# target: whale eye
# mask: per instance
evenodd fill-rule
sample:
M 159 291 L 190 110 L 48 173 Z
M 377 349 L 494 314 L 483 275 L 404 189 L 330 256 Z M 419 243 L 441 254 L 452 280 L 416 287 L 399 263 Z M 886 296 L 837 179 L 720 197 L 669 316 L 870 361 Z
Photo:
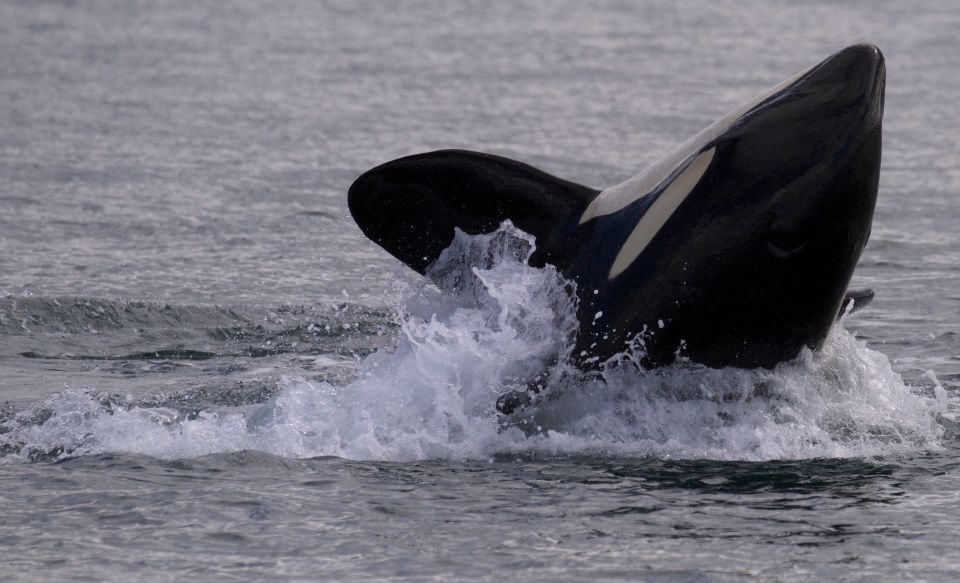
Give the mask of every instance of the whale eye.
M 801 251 L 805 247 L 806 239 L 798 232 L 782 228 L 775 224 L 771 228 L 769 234 L 769 247 L 772 253 L 776 256 L 782 258 L 792 257 Z

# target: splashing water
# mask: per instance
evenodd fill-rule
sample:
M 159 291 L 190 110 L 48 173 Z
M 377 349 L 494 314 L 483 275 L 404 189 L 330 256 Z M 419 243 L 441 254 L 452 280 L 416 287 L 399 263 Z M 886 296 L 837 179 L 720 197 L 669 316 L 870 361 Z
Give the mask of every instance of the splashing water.
M 525 264 L 535 248 L 533 238 L 506 222 L 492 234 L 469 236 L 460 232 L 431 269 L 432 284 L 420 284 L 398 307 L 401 329 L 396 349 L 372 354 L 361 363 L 354 381 L 344 386 L 284 377 L 280 391 L 265 404 L 206 411 L 187 416 L 172 409 L 127 404 L 78 390 L 59 393 L 7 420 L 0 429 L 0 445 L 8 460 L 84 455 L 107 451 L 137 452 L 170 459 L 250 449 L 291 457 L 333 456 L 377 460 L 483 459 L 495 454 L 603 455 L 755 460 L 824 457 L 860 457 L 938 448 L 942 429 L 936 418 L 947 410 L 943 389 L 928 397 L 907 387 L 883 354 L 869 349 L 840 325 L 834 327 L 820 352 L 806 352 L 773 370 L 709 369 L 684 363 L 651 372 L 629 365 L 635 355 L 623 354 L 596 373 L 586 374 L 564 364 L 577 328 L 573 288 L 550 266 L 538 270 Z M 505 420 L 494 409 L 498 395 L 523 388 L 539 374 L 546 387 L 539 404 Z

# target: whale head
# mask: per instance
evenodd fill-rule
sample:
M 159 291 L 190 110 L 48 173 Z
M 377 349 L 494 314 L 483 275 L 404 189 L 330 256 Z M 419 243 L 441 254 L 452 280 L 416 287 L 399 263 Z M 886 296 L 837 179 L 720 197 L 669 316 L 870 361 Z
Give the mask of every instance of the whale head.
M 597 293 L 584 295 L 582 318 L 599 312 L 617 314 L 616 319 L 592 328 L 579 343 L 580 352 L 601 357 L 616 353 L 630 337 L 645 329 L 648 364 L 667 363 L 679 353 L 707 366 L 769 367 L 796 356 L 803 346 L 818 348 L 835 319 L 859 256 L 869 237 L 878 188 L 885 75 L 883 54 L 870 44 L 846 48 L 788 80 L 711 125 L 641 175 L 599 193 L 577 221 L 587 243 L 566 272 Z M 597 257 L 611 257 L 609 262 L 597 262 Z
M 413 155 L 385 163 L 362 174 L 349 189 L 349 211 L 365 234 L 405 263 L 423 274 L 453 239 L 456 227 L 471 234 L 493 231 L 505 219 L 536 237 L 537 251 L 529 258 L 532 265 L 554 264 L 577 286 L 579 331 L 573 354 L 579 367 L 592 367 L 620 353 L 640 335 L 648 366 L 671 363 L 679 354 L 706 366 L 770 367 L 795 357 L 803 347 L 820 347 L 837 316 L 854 268 L 868 238 L 877 195 L 885 73 L 883 57 L 877 47 L 856 44 L 776 86 L 712 124 L 636 177 L 601 191 L 556 178 L 525 164 L 490 154 L 449 150 Z

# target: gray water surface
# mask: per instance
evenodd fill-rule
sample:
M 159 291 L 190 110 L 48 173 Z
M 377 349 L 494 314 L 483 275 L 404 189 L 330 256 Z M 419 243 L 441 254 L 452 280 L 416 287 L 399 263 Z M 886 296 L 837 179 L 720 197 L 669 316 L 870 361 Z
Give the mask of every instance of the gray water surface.
M 960 158 L 956 145 L 960 98 L 960 8 L 945 0 L 911 4 L 900 2 L 397 2 L 0 2 L 0 456 L 0 574 L 4 580 L 538 580 L 542 581 L 953 580 L 960 569 L 958 430 L 960 295 Z M 688 400 L 647 391 L 624 420 L 613 412 L 572 422 L 555 410 L 543 435 L 499 427 L 484 380 L 499 388 L 500 356 L 478 357 L 469 328 L 427 329 L 445 342 L 412 344 L 421 330 L 397 310 L 419 294 L 417 278 L 358 232 L 346 209 L 345 192 L 356 175 L 386 160 L 431 149 L 459 147 L 514 157 L 571 180 L 600 188 L 620 182 L 753 95 L 854 42 L 875 42 L 886 54 L 888 73 L 881 189 L 872 235 L 853 282 L 876 290 L 876 301 L 844 324 L 850 334 L 835 337 L 830 355 L 778 371 L 763 381 L 810 391 L 767 402 L 750 392 L 755 376 L 669 376 Z M 710 382 L 734 391 L 733 401 L 688 392 Z M 824 371 L 851 373 L 838 388 L 821 379 Z

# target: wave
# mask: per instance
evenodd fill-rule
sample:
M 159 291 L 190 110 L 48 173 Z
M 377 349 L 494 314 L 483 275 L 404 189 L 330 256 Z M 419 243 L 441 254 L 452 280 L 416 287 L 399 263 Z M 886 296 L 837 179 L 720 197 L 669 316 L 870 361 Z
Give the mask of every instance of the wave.
M 205 360 L 217 357 L 241 356 L 254 358 L 288 353 L 299 354 L 333 353 L 365 356 L 383 343 L 369 345 L 369 338 L 392 334 L 397 327 L 394 315 L 382 310 L 356 304 L 256 306 L 179 305 L 158 302 L 72 297 L 0 296 L 0 355 L 52 360 Z
M 486 459 L 500 455 L 594 455 L 729 460 L 753 460 L 870 457 L 939 448 L 949 399 L 937 382 L 932 393 L 906 385 L 883 354 L 870 349 L 838 323 L 819 352 L 808 351 L 773 370 L 711 369 L 685 363 L 649 372 L 633 365 L 637 355 L 627 352 L 592 374 L 565 365 L 576 329 L 574 290 L 550 265 L 539 270 L 525 265 L 536 241 L 506 222 L 496 233 L 470 237 L 460 232 L 432 269 L 436 284 L 423 282 L 410 287 L 396 309 L 396 342 L 361 359 L 352 381 L 340 385 L 288 376 L 268 400 L 186 410 L 167 403 L 129 400 L 88 391 L 67 391 L 52 395 L 19 412 L 9 412 L 0 425 L 0 443 L 7 460 L 54 459 L 112 451 L 139 453 L 170 459 L 247 450 L 297 458 L 327 456 L 369 460 Z M 534 377 L 545 387 L 538 404 L 506 418 L 494 409 L 498 395 L 524 389 Z M 373 324 L 391 319 L 379 313 L 360 334 L 365 339 L 385 332 Z M 202 321 L 229 321 L 237 315 L 213 309 Z M 136 308 L 166 322 L 159 306 Z

